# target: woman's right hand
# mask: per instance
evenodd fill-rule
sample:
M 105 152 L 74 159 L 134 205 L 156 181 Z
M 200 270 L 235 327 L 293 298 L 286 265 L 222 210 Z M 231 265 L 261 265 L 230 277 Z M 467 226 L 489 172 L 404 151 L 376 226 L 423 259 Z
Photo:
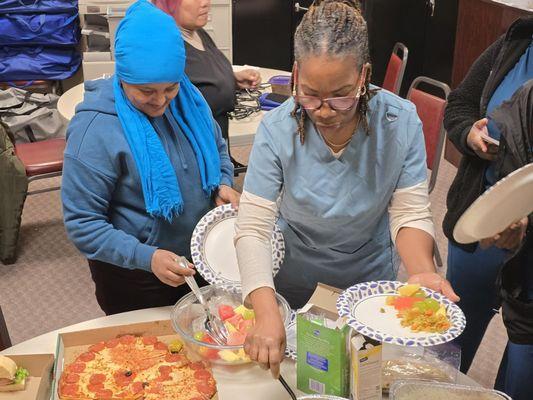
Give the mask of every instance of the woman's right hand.
M 286 345 L 286 337 L 285 328 L 280 313 L 274 291 L 270 288 L 266 287 L 262 287 L 254 291 L 249 295 L 255 312 L 255 324 L 247 334 L 244 349 L 253 361 L 258 362 L 263 369 L 270 369 L 273 377 L 277 379 L 280 374 L 280 364 L 283 359 Z
M 195 270 L 193 269 L 193 265 L 189 263 L 188 268 L 183 268 L 180 264 L 181 257 L 172 252 L 160 249 L 157 249 L 152 256 L 151 263 L 151 267 L 152 271 L 160 281 L 170 286 L 176 287 L 185 283 L 184 276 L 191 276 L 195 274 Z
M 467 145 L 482 159 L 491 161 L 495 159 L 497 154 L 497 147 L 488 145 L 483 139 L 483 136 L 489 136 L 487 128 L 488 120 L 487 118 L 483 118 L 482 120 L 476 121 L 470 130 L 467 137 Z

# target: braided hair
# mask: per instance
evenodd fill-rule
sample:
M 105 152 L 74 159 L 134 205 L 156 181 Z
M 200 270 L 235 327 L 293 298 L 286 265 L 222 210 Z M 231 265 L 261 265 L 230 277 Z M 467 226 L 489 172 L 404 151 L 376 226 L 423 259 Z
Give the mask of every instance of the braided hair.
M 357 67 L 360 71 L 363 65 L 370 61 L 368 46 L 368 35 L 366 23 L 361 13 L 359 4 L 357 0 L 315 0 L 305 15 L 296 30 L 294 40 L 295 60 L 299 62 L 309 56 L 329 55 L 339 57 L 352 56 L 357 62 Z M 367 120 L 368 103 L 375 92 L 369 89 L 370 75 L 369 71 L 359 102 L 357 111 L 366 134 L 370 132 Z M 306 113 L 297 102 L 291 114 L 297 120 L 299 137 L 303 145 L 305 137 L 305 129 Z

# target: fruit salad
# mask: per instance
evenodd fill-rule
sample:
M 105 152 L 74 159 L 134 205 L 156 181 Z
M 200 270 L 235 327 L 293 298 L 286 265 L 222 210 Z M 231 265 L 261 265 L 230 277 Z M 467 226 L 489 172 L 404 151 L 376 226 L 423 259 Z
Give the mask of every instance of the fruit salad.
M 255 322 L 255 315 L 253 310 L 246 308 L 243 304 L 236 307 L 227 304 L 223 304 L 218 306 L 217 312 L 218 316 L 223 322 L 228 333 L 227 346 L 243 346 L 247 333 L 251 329 Z M 235 350 L 228 349 L 220 350 L 208 347 L 201 347 L 199 350 L 201 355 L 210 360 L 221 360 L 230 363 L 250 361 L 242 348 Z M 194 339 L 200 342 L 216 345 L 215 340 L 203 329 L 195 331 Z
M 451 325 L 447 315 L 445 306 L 434 299 L 428 297 L 421 288 L 419 284 L 408 284 L 398 289 L 398 295 L 386 297 L 386 305 L 394 307 L 397 312 L 397 317 L 401 319 L 401 325 L 405 327 L 410 327 L 411 331 L 416 332 L 442 333 L 448 330 Z

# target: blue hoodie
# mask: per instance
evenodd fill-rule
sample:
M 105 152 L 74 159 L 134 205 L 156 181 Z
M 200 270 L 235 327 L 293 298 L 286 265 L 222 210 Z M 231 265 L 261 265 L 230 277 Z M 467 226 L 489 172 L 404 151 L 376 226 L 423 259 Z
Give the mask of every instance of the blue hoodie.
M 64 219 L 68 237 L 88 259 L 98 260 L 131 269 L 138 268 L 151 271 L 151 258 L 157 247 L 190 258 L 190 239 L 194 228 L 201 217 L 213 207 L 213 200 L 204 194 L 199 170 L 194 152 L 189 142 L 177 125 L 168 109 L 163 117 L 150 119 L 175 170 L 184 203 L 183 213 L 175 217 L 171 223 L 161 218 L 153 217 L 147 213 L 140 179 L 132 153 L 115 110 L 112 79 L 85 82 L 85 96 L 67 130 L 67 145 L 64 156 L 62 195 Z M 215 122 L 216 130 L 215 135 L 221 161 L 221 185 L 233 186 L 233 166 L 219 128 Z

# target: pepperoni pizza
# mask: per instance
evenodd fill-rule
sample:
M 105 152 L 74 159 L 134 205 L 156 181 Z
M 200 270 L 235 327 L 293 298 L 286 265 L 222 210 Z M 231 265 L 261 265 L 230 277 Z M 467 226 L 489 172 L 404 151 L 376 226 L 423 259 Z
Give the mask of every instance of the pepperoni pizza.
M 58 392 L 60 400 L 130 399 L 161 400 L 167 399 L 190 400 L 202 400 L 211 399 L 216 392 L 215 382 L 211 372 L 203 362 L 192 362 L 182 353 L 171 353 L 167 345 L 154 336 L 138 337 L 128 335 L 92 345 L 87 351 L 81 354 L 71 363 L 65 367 L 58 384 Z

